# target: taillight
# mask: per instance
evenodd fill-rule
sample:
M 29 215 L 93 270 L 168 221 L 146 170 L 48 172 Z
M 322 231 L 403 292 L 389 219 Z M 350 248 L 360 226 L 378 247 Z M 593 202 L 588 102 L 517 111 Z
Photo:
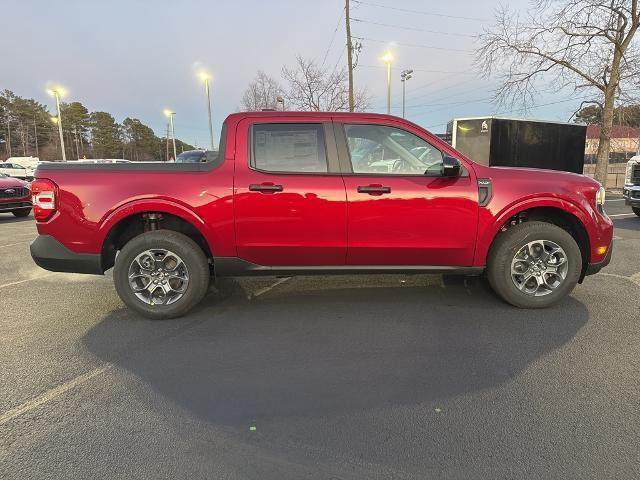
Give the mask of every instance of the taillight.
M 33 210 L 34 216 L 36 220 L 42 222 L 46 221 L 52 217 L 56 210 L 56 197 L 57 185 L 52 181 L 44 179 L 37 179 L 32 182 L 31 187 Z

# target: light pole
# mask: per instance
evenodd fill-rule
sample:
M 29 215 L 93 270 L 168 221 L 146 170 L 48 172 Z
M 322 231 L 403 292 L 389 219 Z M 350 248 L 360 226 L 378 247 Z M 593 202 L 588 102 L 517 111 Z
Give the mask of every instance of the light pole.
M 169 119 L 173 148 L 173 157 L 174 161 L 176 160 L 177 156 L 175 137 L 174 122 L 173 118 L 176 113 L 170 110 L 166 109 L 165 108 L 164 113 Z
M 405 118 L 405 101 L 406 81 L 410 80 L 412 77 L 413 70 L 411 69 L 406 69 L 401 72 L 401 80 L 403 89 L 402 100 L 402 117 Z
M 393 61 L 393 57 L 392 52 L 388 51 L 382 56 L 382 61 L 386 63 L 387 67 L 387 114 L 390 114 L 391 106 L 391 65 Z
M 212 122 L 212 118 L 211 101 L 209 80 L 211 79 L 211 75 L 204 71 L 199 73 L 200 80 L 204 83 L 207 102 L 208 118 L 208 124 L 210 140 L 210 149 L 214 151 L 214 140 Z
M 285 109 L 285 101 L 283 97 L 282 96 L 278 96 L 276 99 L 277 103 L 281 103 L 282 105 L 282 111 L 286 110 Z
M 60 141 L 62 153 L 62 157 L 63 161 L 66 161 L 66 155 L 63 135 L 62 124 L 61 112 L 60 107 L 60 96 L 64 94 L 64 91 L 60 88 L 54 88 L 49 90 L 48 89 L 48 93 L 55 98 L 56 102 L 57 116 L 57 123 Z

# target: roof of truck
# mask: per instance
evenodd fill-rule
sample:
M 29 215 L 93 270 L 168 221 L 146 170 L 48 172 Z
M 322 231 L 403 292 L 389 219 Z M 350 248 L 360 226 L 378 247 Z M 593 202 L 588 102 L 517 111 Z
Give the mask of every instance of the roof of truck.
M 404 120 L 401 118 L 396 116 L 370 112 L 343 112 L 321 111 L 280 111 L 267 110 L 263 111 L 251 111 L 232 113 L 227 118 L 268 117 L 280 116 L 285 117 L 316 117 L 321 116 L 332 117 L 355 118 L 385 118 L 399 120 Z

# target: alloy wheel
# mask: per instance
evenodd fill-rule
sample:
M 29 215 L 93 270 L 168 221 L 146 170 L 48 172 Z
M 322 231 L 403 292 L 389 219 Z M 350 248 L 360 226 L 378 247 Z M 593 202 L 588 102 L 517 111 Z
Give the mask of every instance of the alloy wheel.
M 557 243 L 547 240 L 537 240 L 528 243 L 518 250 L 511 262 L 511 278 L 516 287 L 525 294 L 532 296 L 543 296 L 552 293 L 563 283 L 566 278 L 569 266 L 567 254 Z
M 185 293 L 189 283 L 189 274 L 186 264 L 177 254 L 165 249 L 149 249 L 136 256 L 129 266 L 128 275 L 129 284 L 134 293 L 140 300 L 149 305 L 169 305 L 179 300 Z

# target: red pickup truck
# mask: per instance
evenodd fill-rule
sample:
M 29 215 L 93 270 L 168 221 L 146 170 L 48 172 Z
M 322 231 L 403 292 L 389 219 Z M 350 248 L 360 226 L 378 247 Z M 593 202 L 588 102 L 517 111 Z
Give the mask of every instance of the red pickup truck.
M 339 274 L 343 273 L 436 273 L 474 275 L 485 274 L 496 293 L 510 304 L 526 308 L 547 307 L 570 293 L 576 284 L 605 266 L 610 260 L 613 226 L 604 211 L 604 192 L 599 183 L 584 176 L 556 171 L 482 166 L 463 156 L 449 145 L 413 123 L 392 116 L 364 113 L 247 112 L 230 115 L 223 124 L 218 157 L 207 163 L 40 164 L 32 187 L 34 210 L 39 235 L 31 246 L 31 255 L 39 266 L 55 271 L 101 274 L 112 267 L 116 289 L 125 305 L 149 318 L 171 318 L 185 314 L 205 296 L 211 276 Z

